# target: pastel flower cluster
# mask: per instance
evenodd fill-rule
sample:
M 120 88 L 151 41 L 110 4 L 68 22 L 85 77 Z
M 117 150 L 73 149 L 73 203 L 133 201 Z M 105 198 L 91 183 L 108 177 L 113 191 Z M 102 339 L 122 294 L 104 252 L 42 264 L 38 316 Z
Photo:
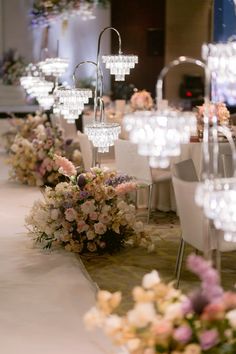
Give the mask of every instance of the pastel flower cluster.
M 128 196 L 123 193 L 116 192 L 120 185 L 114 187 L 108 184 L 111 179 L 118 178 L 117 172 L 106 171 L 98 168 L 92 168 L 89 172 L 81 173 L 77 176 L 74 167 L 70 162 L 63 158 L 56 157 L 56 161 L 61 172 L 70 177 L 70 181 L 60 183 L 54 188 L 47 187 L 44 194 L 44 201 L 40 201 L 36 202 L 26 220 L 28 226 L 37 240 L 42 243 L 45 248 L 49 248 L 54 244 L 63 246 L 66 250 L 79 253 L 90 252 L 98 252 L 98 253 L 119 251 L 128 242 L 148 246 L 149 241 L 144 232 L 142 222 L 136 220 L 135 208 L 129 201 Z M 134 183 L 133 189 L 137 187 Z M 132 190 L 129 186 L 128 191 Z
M 217 120 L 218 125 L 229 125 L 230 115 L 230 113 L 227 108 L 225 104 L 226 103 L 210 103 L 207 108 L 205 104 L 201 105 L 203 106 L 198 106 L 197 109 L 197 116 L 198 122 L 201 126 L 203 123 L 204 114 L 208 114 L 209 118 L 211 124 L 214 116 L 218 119 Z
M 58 171 L 58 167 L 53 158 L 53 154 L 63 155 L 65 152 L 63 134 L 61 130 L 57 127 L 52 127 L 50 123 L 46 121 L 45 125 L 41 124 L 37 125 L 35 129 L 32 129 L 32 133 L 28 136 L 28 132 L 26 129 L 25 133 L 29 138 L 24 138 L 21 134 L 17 134 L 13 143 L 10 149 L 10 154 L 8 162 L 11 166 L 10 175 L 11 178 L 25 184 L 40 186 L 47 185 L 54 185 L 60 181 L 60 174 Z
M 9 49 L 8 51 L 4 53 L 2 58 L 0 61 L 0 79 L 2 79 L 3 84 L 8 85 L 17 85 L 19 84 L 19 80 L 23 73 L 26 65 L 23 58 L 21 57 L 17 51 L 13 49 Z
M 63 18 L 67 18 L 69 15 L 80 14 L 84 16 L 92 10 L 94 5 L 99 5 L 106 6 L 109 2 L 109 0 L 82 0 L 84 1 L 78 0 L 34 0 L 33 3 L 31 13 L 31 24 L 34 26 L 38 26 L 42 25 L 45 26 L 49 25 L 52 20 L 54 20 L 60 16 Z
M 15 117 L 9 118 L 9 125 L 10 129 L 1 135 L 2 141 L 3 141 L 3 145 L 5 148 L 7 152 L 9 152 L 12 145 L 17 134 L 23 137 L 24 138 L 30 139 L 32 140 L 34 136 L 34 130 L 38 125 L 43 124 L 47 121 L 47 116 L 38 112 L 37 111 L 35 115 L 28 114 L 25 118 L 19 118 Z
M 133 94 L 130 101 L 131 107 L 134 110 L 151 110 L 153 106 L 153 100 L 150 94 L 150 93 L 145 90 L 141 90 L 143 91 L 138 91 Z
M 160 280 L 157 270 L 143 276 L 142 286 L 137 286 L 133 290 L 134 307 L 123 316 L 118 316 L 115 312 L 121 301 L 121 294 L 117 292 L 113 294 L 106 291 L 99 291 L 96 305 L 85 316 L 85 322 L 88 328 L 101 327 L 107 335 L 111 337 L 115 345 L 127 348 L 128 353 L 133 354 L 199 354 L 204 353 L 211 354 L 236 353 L 236 293 L 230 292 L 224 292 L 220 285 L 219 275 L 209 262 L 196 255 L 190 255 L 187 262 L 187 267 L 201 279 L 201 284 L 198 290 L 194 291 L 186 296 L 181 291 L 174 288 L 172 283 L 165 284 Z

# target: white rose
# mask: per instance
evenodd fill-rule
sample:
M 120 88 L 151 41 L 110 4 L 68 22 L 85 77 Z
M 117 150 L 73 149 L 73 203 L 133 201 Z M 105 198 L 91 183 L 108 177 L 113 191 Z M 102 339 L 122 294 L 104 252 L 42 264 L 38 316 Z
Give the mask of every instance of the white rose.
M 183 317 L 182 303 L 176 303 L 178 302 L 171 304 L 167 307 L 165 312 L 165 316 L 164 316 L 166 320 L 171 321 L 171 322 L 177 319 L 182 319 Z
M 153 271 L 145 275 L 144 276 L 142 282 L 142 286 L 146 289 L 150 289 L 154 286 L 160 283 L 160 278 L 158 272 L 155 270 L 153 270 Z
M 136 221 L 133 227 L 136 232 L 143 232 L 144 228 L 144 226 L 142 222 L 141 221 L 137 221 L 137 223 Z
M 69 208 L 67 209 L 66 209 L 65 213 L 65 217 L 67 221 L 71 222 L 75 220 L 76 220 L 77 213 L 76 212 L 73 208 Z
M 87 201 L 85 202 L 81 205 L 81 209 L 84 214 L 89 214 L 94 212 L 95 210 L 95 206 L 93 201 Z
M 231 326 L 235 329 L 236 327 L 236 309 L 229 311 L 226 315 L 226 317 L 228 320 Z
M 92 307 L 90 311 L 85 314 L 84 318 L 84 322 L 86 326 L 87 329 L 92 329 L 98 326 L 98 327 L 102 326 L 104 319 L 105 316 L 95 307 Z
M 87 236 L 88 241 L 89 240 L 93 240 L 95 238 L 95 234 L 94 231 L 90 230 L 89 231 L 88 230 L 86 234 Z
M 106 225 L 103 224 L 99 222 L 97 223 L 95 223 L 94 228 L 96 234 L 100 234 L 101 235 L 105 233 L 107 229 Z
M 52 220 L 57 220 L 59 215 L 59 210 L 57 209 L 52 209 L 50 215 Z
M 141 328 L 146 326 L 155 319 L 156 315 L 156 313 L 155 308 L 153 303 L 137 303 L 134 308 L 134 309 L 128 312 L 127 317 L 130 324 L 135 326 L 139 328 Z
M 105 320 L 104 327 L 105 333 L 110 336 L 111 335 L 116 334 L 114 333 L 122 329 L 122 319 L 117 315 L 111 315 Z

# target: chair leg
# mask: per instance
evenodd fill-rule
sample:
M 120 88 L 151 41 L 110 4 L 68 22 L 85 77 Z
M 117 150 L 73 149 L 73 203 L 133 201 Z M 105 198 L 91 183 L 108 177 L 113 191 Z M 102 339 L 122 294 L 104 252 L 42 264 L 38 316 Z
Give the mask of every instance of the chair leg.
M 216 268 L 218 272 L 220 279 L 221 282 L 221 254 L 219 246 L 219 236 L 217 233 L 216 239 L 217 237 L 217 241 L 216 256 Z
M 184 253 L 185 243 L 182 237 L 181 239 L 178 252 L 176 264 L 175 270 L 176 286 L 177 290 L 179 287 L 180 278 L 182 266 Z
M 149 224 L 151 211 L 152 205 L 152 197 L 153 185 L 151 184 L 149 185 L 149 189 L 148 204 L 148 209 L 147 220 L 147 224 Z

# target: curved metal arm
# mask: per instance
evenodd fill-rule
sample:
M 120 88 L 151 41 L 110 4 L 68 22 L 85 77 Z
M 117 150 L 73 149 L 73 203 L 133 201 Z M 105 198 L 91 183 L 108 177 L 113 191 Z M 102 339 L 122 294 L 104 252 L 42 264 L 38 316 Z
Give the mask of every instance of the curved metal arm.
M 100 112 L 99 121 L 101 123 L 103 123 L 105 119 L 104 120 L 105 116 L 104 110 L 105 112 L 104 106 L 104 102 L 102 98 L 100 97 L 98 97 L 97 100 L 98 104 L 96 104 L 95 118 L 97 114 L 97 109 L 99 105 L 99 114 Z
M 113 27 L 107 26 L 109 27 L 104 28 L 99 35 L 98 41 L 97 54 L 97 63 L 99 63 L 100 48 L 101 44 L 101 40 L 102 36 L 106 30 L 111 30 L 115 31 L 118 36 L 119 44 L 119 52 L 117 53 L 122 54 L 121 47 L 121 37 L 119 32 L 118 31 L 118 30 Z
M 95 62 L 88 60 L 78 63 L 75 67 L 73 73 L 73 81 L 75 85 L 76 75 L 75 77 L 76 70 L 78 70 L 81 65 L 86 64 L 90 64 L 95 65 L 98 70 L 99 70 L 99 74 L 98 78 L 100 82 L 99 91 L 99 97 L 102 97 L 103 93 L 103 75 L 102 71 L 100 67 L 98 68 L 97 62 L 96 64 Z M 97 90 L 97 88 L 98 84 L 96 81 L 96 85 L 95 90 Z M 97 91 L 95 93 L 95 97 L 97 97 Z
M 180 57 L 174 60 L 164 67 L 161 71 L 158 77 L 156 85 L 156 89 L 157 107 L 158 109 L 158 104 L 162 99 L 163 101 L 163 79 L 170 69 L 181 64 L 183 64 L 187 63 L 196 65 L 204 69 L 205 75 L 205 88 L 204 101 L 205 103 L 209 103 L 210 99 L 210 91 L 211 73 L 205 63 L 197 59 L 192 58 L 184 56 L 180 56 Z
M 170 69 L 181 64 L 187 63 L 196 65 L 200 67 L 204 70 L 205 78 L 204 101 L 206 108 L 204 120 L 203 148 L 204 160 L 204 166 L 205 174 L 202 175 L 204 179 L 209 173 L 210 159 L 209 146 L 209 117 L 208 113 L 210 97 L 211 73 L 206 64 L 200 60 L 189 57 L 184 56 L 180 56 L 180 57 L 174 60 L 162 69 L 158 77 L 156 85 L 156 99 L 157 109 L 160 109 L 160 104 L 163 99 L 163 81 L 165 76 Z M 215 142 L 217 138 L 217 123 L 213 122 L 213 138 Z M 216 173 L 218 167 L 218 163 L 214 157 L 213 164 L 215 173 Z M 215 150 L 214 156 L 216 156 L 218 150 Z

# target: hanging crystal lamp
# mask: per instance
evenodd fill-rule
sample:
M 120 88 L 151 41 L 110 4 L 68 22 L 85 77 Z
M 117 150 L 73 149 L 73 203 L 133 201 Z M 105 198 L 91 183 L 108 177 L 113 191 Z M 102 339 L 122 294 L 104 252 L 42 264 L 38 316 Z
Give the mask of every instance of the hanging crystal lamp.
M 136 55 L 126 55 L 122 53 L 121 46 L 121 38 L 120 34 L 115 28 L 111 27 L 106 27 L 101 32 L 98 39 L 97 59 L 97 63 L 99 63 L 100 48 L 101 40 L 103 33 L 107 30 L 111 30 L 115 31 L 118 37 L 119 43 L 119 47 L 118 54 L 116 55 L 103 55 L 102 58 L 103 63 L 105 63 L 105 67 L 110 70 L 110 74 L 115 76 L 115 81 L 124 81 L 125 79 L 125 75 L 129 75 L 130 73 L 130 69 L 133 69 L 138 62 L 138 56 Z
M 43 61 L 39 62 L 39 68 L 41 69 L 45 76 L 52 76 L 59 77 L 63 75 L 66 71 L 68 69 L 69 63 L 68 59 L 64 59 L 57 57 L 53 57 L 55 58 L 47 58 Z
M 98 103 L 100 110 L 100 116 L 99 120 L 97 119 L 96 118 L 92 124 L 87 124 L 85 127 L 85 133 L 93 144 L 93 146 L 98 149 L 96 150 L 100 153 L 102 153 L 109 152 L 109 148 L 114 145 L 114 141 L 117 140 L 121 131 L 121 127 L 118 123 L 114 123 L 106 122 L 104 119 L 104 103 L 102 99 L 103 98 L 98 97 Z M 95 118 L 96 116 L 96 111 L 95 113 Z
M 203 44 L 202 49 L 202 57 L 205 61 L 208 67 L 212 74 L 212 100 L 215 102 L 227 102 L 231 105 L 236 105 L 236 88 L 235 90 L 236 82 L 236 47 L 235 36 L 231 36 L 226 43 L 215 43 Z
M 55 106 L 54 113 L 59 113 L 63 115 L 68 121 L 68 122 L 73 123 L 78 117 L 82 112 L 85 104 L 88 104 L 89 100 L 92 96 L 92 90 L 90 89 L 74 88 L 70 89 L 70 88 L 59 87 L 55 92 L 56 108 Z
M 125 116 L 123 120 L 124 129 L 129 133 L 130 140 L 138 145 L 138 151 L 140 155 L 148 156 L 149 160 L 150 166 L 154 168 L 166 168 L 169 166 L 171 157 L 180 155 L 181 149 L 181 144 L 188 143 L 191 136 L 196 134 L 197 127 L 195 114 L 191 112 L 183 112 L 171 109 L 170 107 L 163 107 L 163 80 L 169 69 L 183 63 L 189 63 L 194 64 L 206 69 L 205 64 L 198 60 L 186 57 L 180 57 L 170 63 L 170 64 L 163 68 L 158 78 L 156 87 L 157 91 L 157 111 L 137 111 Z M 208 85 L 205 90 L 206 96 L 204 100 L 208 102 L 210 82 L 208 77 Z
M 164 110 L 152 111 L 137 111 L 124 117 L 123 124 L 125 129 L 129 134 L 129 139 L 134 143 L 138 145 L 138 154 L 149 157 L 149 163 L 151 168 L 167 168 L 170 163 L 170 158 L 176 156 L 180 155 L 181 145 L 189 142 L 191 135 L 195 134 L 196 130 L 196 115 L 190 112 L 180 112 L 169 109 Z
M 117 55 L 112 55 L 102 56 L 102 59 L 105 64 L 105 67 L 110 70 L 110 74 L 115 76 L 115 81 L 124 81 L 125 79 L 125 75 L 129 75 L 130 73 L 130 69 L 134 68 L 136 66 L 134 65 L 138 63 L 138 56 L 134 55 L 126 55 L 121 54 Z

